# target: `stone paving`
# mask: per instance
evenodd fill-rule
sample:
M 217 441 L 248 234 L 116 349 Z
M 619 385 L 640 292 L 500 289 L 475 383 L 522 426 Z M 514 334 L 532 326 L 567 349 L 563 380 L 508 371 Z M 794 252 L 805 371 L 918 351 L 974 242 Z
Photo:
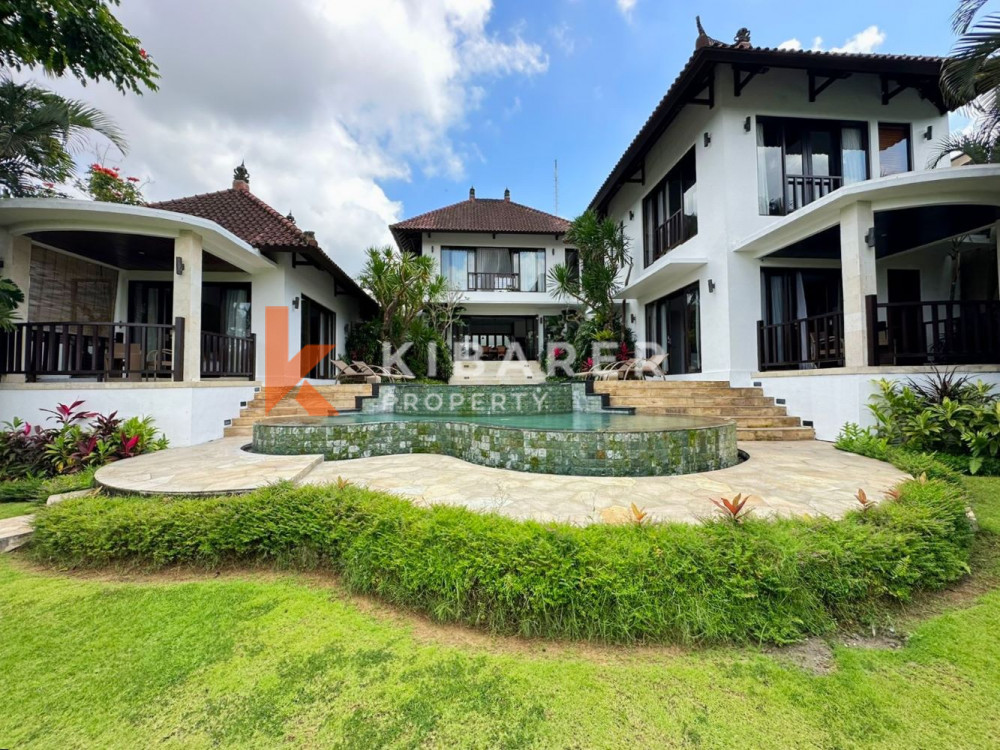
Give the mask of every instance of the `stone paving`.
M 854 495 L 860 487 L 871 497 L 877 497 L 907 476 L 890 465 L 835 450 L 831 444 L 816 441 L 740 443 L 740 447 L 750 455 L 750 460 L 725 470 L 669 477 L 614 478 L 543 475 L 477 466 L 449 456 L 417 454 L 325 462 L 318 456 L 263 456 L 242 451 L 246 438 L 231 438 L 189 448 L 172 449 L 111 464 L 98 471 L 97 480 L 103 485 L 121 491 L 157 494 L 211 494 L 246 491 L 281 479 L 312 484 L 331 483 L 340 478 L 368 487 L 408 497 L 418 504 L 453 504 L 521 519 L 556 520 L 585 525 L 600 519 L 601 510 L 634 502 L 657 520 L 695 522 L 717 512 L 710 499 L 744 494 L 758 516 L 827 515 L 835 518 L 857 505 Z

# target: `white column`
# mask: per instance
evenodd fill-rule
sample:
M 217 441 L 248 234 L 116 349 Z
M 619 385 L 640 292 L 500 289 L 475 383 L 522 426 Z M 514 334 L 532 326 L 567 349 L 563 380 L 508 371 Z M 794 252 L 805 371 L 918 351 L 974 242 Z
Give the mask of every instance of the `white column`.
M 868 335 L 865 302 L 865 296 L 877 293 L 876 262 L 875 249 L 867 247 L 865 239 L 867 233 L 874 225 L 874 214 L 870 202 L 857 202 L 843 209 L 840 216 L 841 265 L 844 302 L 845 366 L 850 367 L 863 367 L 868 365 Z
M 203 249 L 201 236 L 185 229 L 175 240 L 174 248 L 173 287 L 173 318 L 181 317 L 185 319 L 183 352 L 175 350 L 173 355 L 175 359 L 183 362 L 183 381 L 188 382 L 200 381 L 201 355 L 201 327 Z
M 16 236 L 0 230 L 0 258 L 4 264 L 0 275 L 14 282 L 24 295 L 24 299 L 14 311 L 18 322 L 28 322 L 30 283 L 31 239 L 24 236 Z M 24 382 L 25 375 L 5 375 L 6 382 Z

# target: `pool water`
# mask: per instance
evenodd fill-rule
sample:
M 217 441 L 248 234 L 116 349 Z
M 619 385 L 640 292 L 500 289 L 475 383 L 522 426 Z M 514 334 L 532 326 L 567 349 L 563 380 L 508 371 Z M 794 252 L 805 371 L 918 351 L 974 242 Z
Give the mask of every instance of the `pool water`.
M 652 416 L 610 412 L 577 412 L 546 414 L 462 416 L 414 415 L 394 413 L 369 414 L 350 412 L 335 416 L 318 418 L 313 424 L 321 424 L 325 421 L 331 424 L 356 424 L 398 422 L 429 423 L 468 423 L 526 430 L 555 431 L 602 431 L 622 433 L 700 429 L 725 425 L 726 421 L 677 415 Z M 303 424 L 302 418 L 281 419 L 277 418 L 273 424 Z

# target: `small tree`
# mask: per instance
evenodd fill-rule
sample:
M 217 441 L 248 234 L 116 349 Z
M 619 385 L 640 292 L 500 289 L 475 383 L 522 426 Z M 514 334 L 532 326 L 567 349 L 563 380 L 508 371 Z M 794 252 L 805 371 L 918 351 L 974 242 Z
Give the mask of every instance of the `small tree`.
M 594 328 L 606 336 L 622 334 L 626 328 L 624 302 L 621 308 L 620 327 L 617 318 L 615 298 L 628 282 L 633 263 L 630 250 L 630 241 L 621 225 L 610 219 L 600 219 L 594 211 L 588 211 L 574 220 L 565 238 L 566 243 L 575 246 L 579 251 L 580 269 L 573 269 L 561 264 L 552 268 L 549 274 L 553 296 L 569 297 L 581 303 Z
M 130 205 L 143 205 L 145 201 L 142 191 L 139 178 L 132 176 L 125 178 L 120 177 L 120 169 L 116 167 L 108 167 L 95 163 L 88 168 L 86 180 L 76 182 L 78 189 L 90 195 L 92 200 Z
M 370 293 L 382 309 L 381 339 L 397 346 L 401 344 L 417 318 L 431 305 L 438 304 L 443 298 L 447 290 L 447 281 L 435 272 L 432 258 L 405 252 L 401 253 L 388 246 L 380 248 L 368 248 L 367 260 L 359 279 L 361 286 Z
M 41 67 L 47 74 L 58 77 L 69 74 L 86 84 L 87 80 L 111 82 L 119 91 L 141 94 L 143 86 L 156 91 L 157 68 L 136 37 L 132 36 L 112 14 L 111 7 L 119 5 L 119 0 L 5 0 L 0 6 L 0 66 L 15 69 Z

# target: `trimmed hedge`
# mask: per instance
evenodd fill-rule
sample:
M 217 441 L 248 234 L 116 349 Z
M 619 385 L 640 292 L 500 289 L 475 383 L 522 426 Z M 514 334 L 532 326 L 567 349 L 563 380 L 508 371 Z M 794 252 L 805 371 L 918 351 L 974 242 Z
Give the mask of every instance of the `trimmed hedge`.
M 7 480 L 0 480 L 0 503 L 29 501 L 38 502 L 44 502 L 51 495 L 89 488 L 93 486 L 95 469 L 89 468 L 76 473 L 56 476 L 47 478 L 39 477 L 29 477 Z
M 95 497 L 69 501 L 40 512 L 29 553 L 39 561 L 66 566 L 126 565 L 153 568 L 182 563 L 210 567 L 231 563 L 268 563 L 333 570 L 355 592 L 378 595 L 390 603 L 420 610 L 439 620 L 484 627 L 494 632 L 618 642 L 790 642 L 849 622 L 874 623 L 890 604 L 907 601 L 918 588 L 940 588 L 965 574 L 972 534 L 960 488 L 945 481 L 903 482 L 897 499 L 839 519 L 713 521 L 698 525 L 673 523 L 642 526 L 576 526 L 522 522 L 454 507 L 419 508 L 405 500 L 351 486 L 298 487 L 279 485 L 242 496 L 208 499 Z

